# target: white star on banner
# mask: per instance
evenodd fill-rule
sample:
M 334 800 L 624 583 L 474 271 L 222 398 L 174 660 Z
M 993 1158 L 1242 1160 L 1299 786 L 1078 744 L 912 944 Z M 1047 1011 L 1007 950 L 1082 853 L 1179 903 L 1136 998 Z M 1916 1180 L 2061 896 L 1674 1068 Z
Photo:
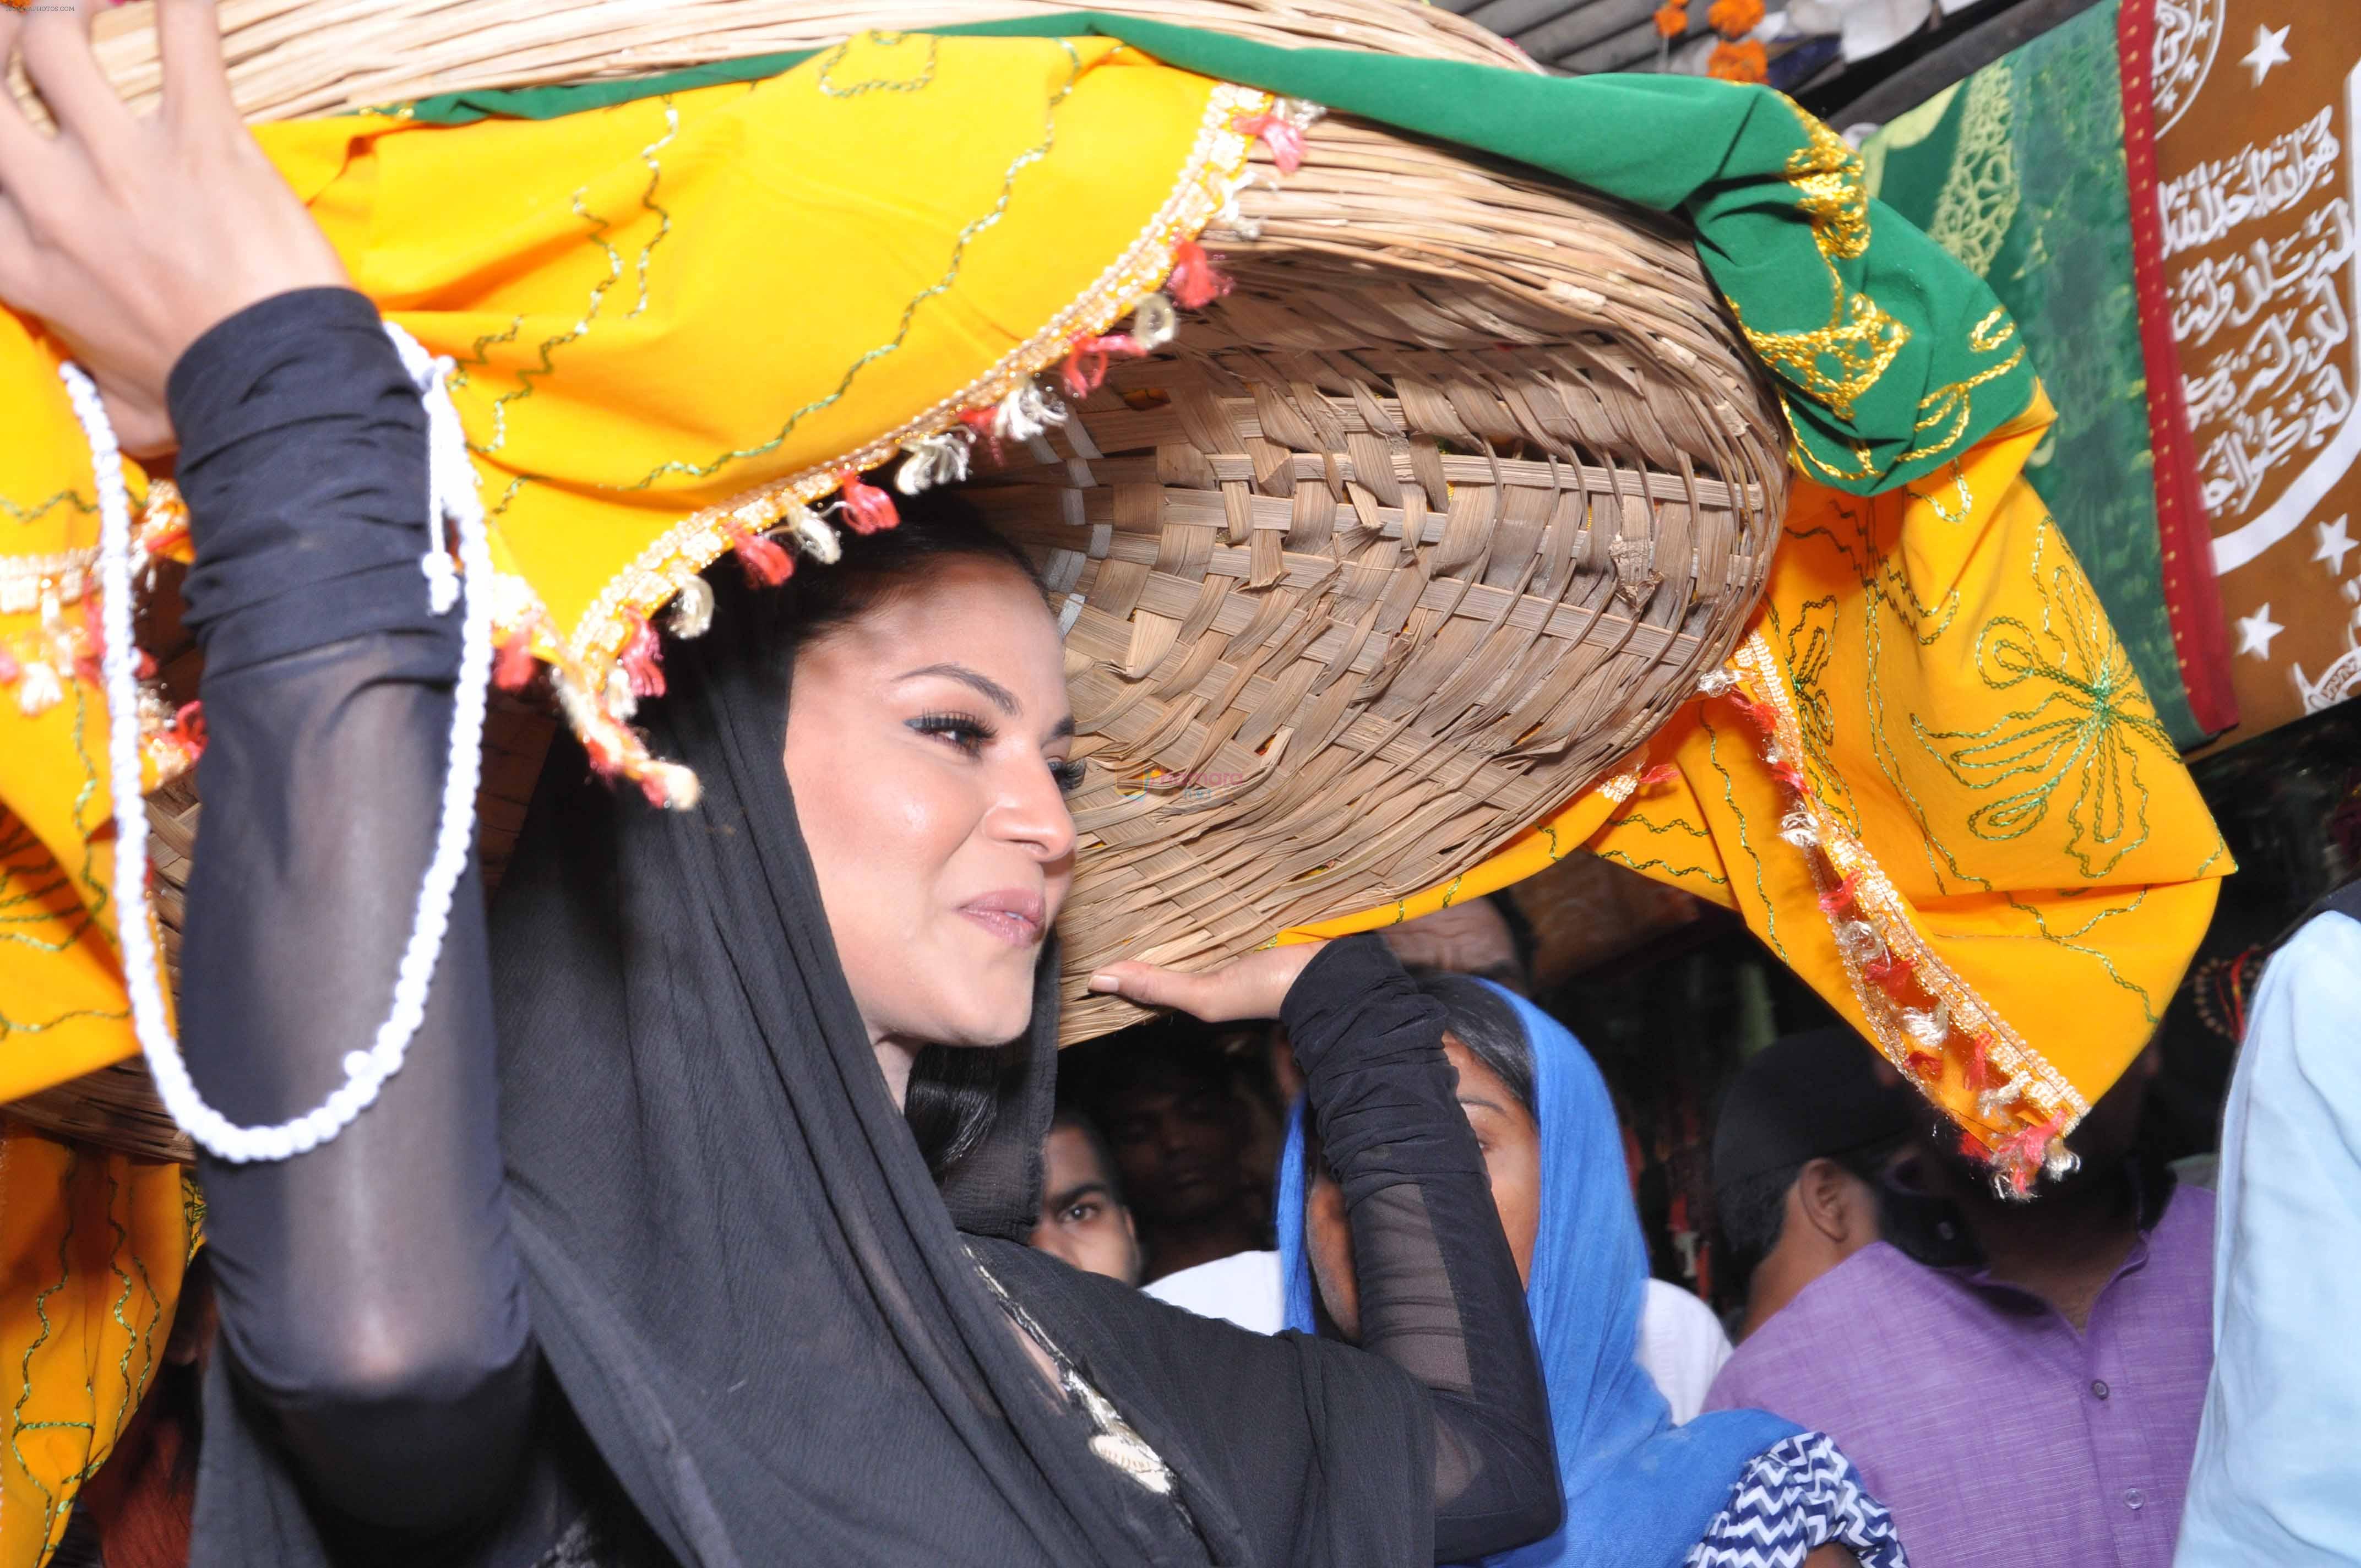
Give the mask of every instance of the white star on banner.
M 2285 45 L 2292 25 L 2272 29 L 2257 24 L 2255 48 L 2240 60 L 2252 72 L 2255 86 L 2259 87 L 2269 71 L 2278 65 L 2290 62 L 2291 58 Z
M 2338 517 L 2334 522 L 2319 522 L 2314 524 L 2319 537 L 2312 561 L 2329 563 L 2333 576 L 2342 576 L 2345 555 L 2357 546 L 2347 532 L 2349 515 Z
M 2241 638 L 2240 653 L 2268 661 L 2270 641 L 2286 628 L 2270 619 L 2270 606 L 2267 601 L 2251 616 L 2236 618 L 2236 622 Z

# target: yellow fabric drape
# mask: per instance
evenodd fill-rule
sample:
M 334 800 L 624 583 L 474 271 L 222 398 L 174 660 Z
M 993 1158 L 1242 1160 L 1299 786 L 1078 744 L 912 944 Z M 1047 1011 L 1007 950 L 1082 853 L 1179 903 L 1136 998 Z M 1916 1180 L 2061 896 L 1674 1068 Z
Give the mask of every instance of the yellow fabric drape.
M 1158 65 L 1111 39 L 966 39 L 873 34 L 769 81 L 708 87 L 544 122 L 495 121 L 451 130 L 380 114 L 259 127 L 258 137 L 387 316 L 459 365 L 453 385 L 491 519 L 499 619 L 581 691 L 598 694 L 625 639 L 741 532 L 774 527 L 895 451 L 1057 365 L 1076 339 L 1107 331 L 1157 286 L 1244 173 L 1251 135 L 1235 129 L 1270 98 Z M 134 1054 L 115 943 L 104 702 L 95 677 L 94 493 L 88 450 L 57 379 L 58 348 L 16 315 L 0 310 L 0 1103 Z M 104 1461 L 161 1352 L 193 1229 L 175 1168 L 139 1166 L 0 1122 L 0 1352 L 18 1379 L 0 1476 L 0 1568 L 34 1568 L 58 1538 L 73 1489 Z M 169 754 L 148 715 L 149 781 Z
M 13 1122 L 0 1121 L 0 1367 L 5 1370 L 5 1447 L 0 1450 L 0 1568 L 34 1568 L 63 1535 L 74 1491 L 105 1459 L 163 1358 L 182 1276 L 196 1235 L 195 1203 L 180 1166 L 139 1161 L 64 1144 Z
M 1388 924 L 1505 886 L 1581 848 L 1741 912 L 1755 933 L 1989 1148 L 2034 1160 L 2110 1086 L 2151 1036 L 2208 921 L 2231 858 L 2084 576 L 2021 470 L 2053 416 L 2043 399 L 1930 481 L 1862 499 L 1798 479 L 1760 615 L 1730 666 L 1734 690 L 1693 700 L 1609 778 L 1465 876 L 1393 906 L 1298 932 L 1326 937 Z
M 598 694 L 635 626 L 746 530 L 773 526 L 913 440 L 1059 364 L 1076 339 L 1105 331 L 1158 285 L 1243 173 L 1252 136 L 1236 128 L 1271 100 L 1157 64 L 1114 40 L 866 35 L 772 80 L 697 89 L 547 121 L 494 120 L 451 129 L 381 114 L 264 126 L 256 134 L 342 253 L 355 283 L 431 350 L 457 360 L 453 387 L 491 518 L 500 619 L 587 693 Z M 23 712 L 24 682 L 0 685 L 0 1103 L 125 1058 L 133 1049 L 112 933 L 110 800 L 104 781 L 104 705 L 90 663 L 97 600 L 86 588 L 97 532 L 88 455 L 56 376 L 57 349 L 12 313 L 0 314 L 0 590 L 21 579 L 36 602 L 0 605 L 0 653 L 60 678 L 58 701 Z M 652 762 L 620 725 L 605 720 L 627 775 Z

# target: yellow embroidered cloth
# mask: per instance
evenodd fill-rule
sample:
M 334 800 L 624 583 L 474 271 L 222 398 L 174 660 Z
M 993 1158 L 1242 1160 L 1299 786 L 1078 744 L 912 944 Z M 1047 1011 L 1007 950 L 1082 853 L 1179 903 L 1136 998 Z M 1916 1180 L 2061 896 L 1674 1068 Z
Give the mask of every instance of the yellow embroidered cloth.
M 457 132 L 389 115 L 262 126 L 257 135 L 337 245 L 357 286 L 431 350 L 458 361 L 453 388 L 491 517 L 500 627 L 529 629 L 534 650 L 586 693 L 598 693 L 636 624 L 743 532 L 768 528 L 968 409 L 987 406 L 1131 311 L 1220 206 L 1244 170 L 1252 136 L 1236 129 L 1272 99 L 1159 65 L 1115 40 L 866 35 L 780 76 L 655 96 L 548 121 L 490 120 Z M 56 377 L 56 347 L 3 311 L 0 317 L 0 650 L 19 674 L 0 701 L 0 1103 L 133 1054 L 112 936 L 110 801 L 103 775 L 104 703 L 92 674 L 95 523 L 88 453 Z M 631 735 L 609 722 L 629 775 L 649 762 Z
M 2210 917 L 2230 857 L 2082 572 L 2022 471 L 2053 415 L 2041 398 L 1937 476 L 1866 498 L 1797 480 L 1759 620 L 1730 665 L 1734 689 L 1692 701 L 1609 778 L 1466 876 L 1386 910 L 1306 929 L 1305 936 L 1367 929 L 1490 892 L 1582 848 L 1742 913 L 1752 930 L 1987 1148 L 2030 1170 L 2148 1041 Z
M 201 1211 L 182 1168 L 68 1145 L 12 1122 L 0 1122 L 0 1364 L 7 1368 L 5 1443 L 0 1450 L 0 1563 L 13 1568 L 38 1563 L 64 1533 L 74 1491 L 105 1459 L 162 1362 L 183 1273 L 193 1249 Z

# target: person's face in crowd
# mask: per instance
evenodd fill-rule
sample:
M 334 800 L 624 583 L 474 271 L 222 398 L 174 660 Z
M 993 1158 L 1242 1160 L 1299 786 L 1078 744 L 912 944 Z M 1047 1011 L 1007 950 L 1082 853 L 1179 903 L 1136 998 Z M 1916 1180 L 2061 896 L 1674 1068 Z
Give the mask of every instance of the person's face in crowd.
M 1462 903 L 1385 929 L 1382 938 L 1404 967 L 1463 974 L 1490 981 L 1522 995 L 1529 988 L 1508 923 L 1489 897 Z
M 1238 1204 L 1245 1181 L 1240 1150 L 1244 1140 L 1243 1111 L 1225 1084 L 1174 1073 L 1148 1079 L 1114 1098 L 1102 1128 L 1115 1152 L 1124 1190 L 1141 1220 L 1151 1226 L 1203 1221 Z
M 1057 1124 L 1045 1141 L 1043 1197 L 1039 1216 L 1028 1240 L 1033 1247 L 1050 1253 L 1077 1268 L 1137 1285 L 1141 1269 L 1140 1253 L 1130 1212 L 1115 1201 L 1111 1173 L 1104 1169 L 1093 1139 L 1079 1126 Z
M 797 655 L 785 749 L 785 766 L 839 959 L 873 1043 L 995 1047 L 1022 1034 L 1031 1015 L 1036 961 L 1071 884 L 1075 832 L 1060 786 L 1073 734 L 1059 638 L 1037 589 L 1010 565 L 950 557 L 927 577 L 807 646 Z
M 1446 1033 L 1444 1050 L 1457 1076 L 1457 1099 L 1484 1157 L 1493 1199 L 1521 1282 L 1529 1281 L 1540 1216 L 1542 1179 L 1539 1131 L 1533 1116 L 1504 1083 L 1455 1036 Z M 1313 1148 L 1306 1148 L 1312 1177 L 1307 1189 L 1306 1248 L 1319 1292 L 1332 1320 L 1348 1339 L 1359 1339 L 1358 1298 L 1352 1244 L 1344 1195 Z

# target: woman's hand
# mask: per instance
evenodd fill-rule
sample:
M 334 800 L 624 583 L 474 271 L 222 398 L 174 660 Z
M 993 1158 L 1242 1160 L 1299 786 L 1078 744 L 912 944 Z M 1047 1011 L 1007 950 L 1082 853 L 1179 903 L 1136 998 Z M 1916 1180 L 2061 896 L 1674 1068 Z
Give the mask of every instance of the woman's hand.
M 1111 965 L 1091 976 L 1090 991 L 1112 993 L 1143 1005 L 1177 1008 L 1209 1023 L 1276 1017 L 1295 980 L 1326 944 L 1314 941 L 1255 950 L 1203 972 L 1186 972 L 1133 960 Z
M 16 54 L 59 126 L 53 137 L 36 126 L 12 94 L 0 90 L 0 300 L 43 321 L 97 382 L 126 452 L 148 456 L 175 445 L 164 399 L 167 378 L 181 354 L 209 328 L 249 305 L 296 288 L 346 285 L 345 268 L 309 214 L 245 128 L 229 94 L 212 0 L 157 0 L 163 82 L 161 108 L 144 118 L 129 113 L 94 61 L 87 26 L 99 0 L 52 3 L 25 12 L 0 6 L 0 69 Z

